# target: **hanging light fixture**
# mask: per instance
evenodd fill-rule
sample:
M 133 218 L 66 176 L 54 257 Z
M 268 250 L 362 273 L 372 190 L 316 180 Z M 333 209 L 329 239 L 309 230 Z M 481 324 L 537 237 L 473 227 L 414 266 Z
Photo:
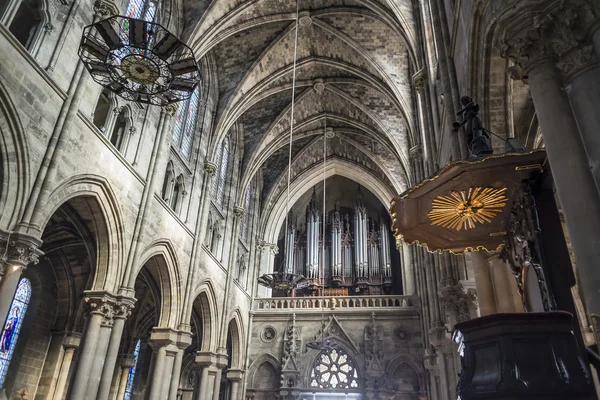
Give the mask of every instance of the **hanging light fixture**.
M 124 16 L 113 16 L 88 26 L 84 29 L 78 53 L 85 66 L 95 81 L 126 100 L 163 106 L 172 103 L 188 99 L 192 94 L 199 82 L 200 73 L 192 50 L 174 35 L 159 24 Z
M 321 289 L 321 335 L 320 340 L 311 341 L 306 344 L 306 347 L 315 350 L 328 352 L 334 349 L 337 345 L 337 344 L 328 340 L 324 340 L 325 328 L 324 312 L 325 302 L 324 288 L 325 288 L 324 262 L 326 230 L 326 167 L 327 163 L 326 159 L 327 155 L 327 138 L 334 137 L 329 134 L 333 131 L 328 131 L 327 128 L 326 120 L 325 118 L 323 136 L 323 204 L 322 227 L 322 238 L 321 243 L 322 259 L 319 270 Z
M 278 271 L 268 274 L 263 275 L 258 278 L 258 283 L 269 288 L 289 292 L 294 289 L 299 289 L 307 287 L 310 282 L 302 275 L 293 273 L 294 270 L 293 265 L 286 265 L 284 261 L 280 266 Z M 289 145 L 288 164 L 287 191 L 286 210 L 289 210 L 290 200 L 290 188 L 291 172 L 292 152 L 294 117 L 295 89 L 297 58 L 298 33 L 299 17 L 299 3 L 297 0 L 294 49 L 292 85 L 292 98 L 290 114 L 290 126 Z M 288 228 L 289 211 L 285 220 L 285 237 L 287 238 L 289 226 Z

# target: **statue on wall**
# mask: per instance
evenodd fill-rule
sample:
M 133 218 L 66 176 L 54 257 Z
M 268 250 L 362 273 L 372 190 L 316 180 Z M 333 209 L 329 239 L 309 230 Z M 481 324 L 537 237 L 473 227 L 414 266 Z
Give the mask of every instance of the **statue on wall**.
M 479 117 L 479 105 L 473 101 L 472 97 L 464 96 L 460 100 L 463 107 L 457 114 L 457 116 L 463 115 L 463 122 L 454 122 L 453 127 L 454 127 L 453 132 L 458 132 L 460 127 L 465 126 L 465 133 L 469 149 L 472 156 L 477 157 L 493 154 L 490 137 L 488 133 L 483 127 L 482 121 Z

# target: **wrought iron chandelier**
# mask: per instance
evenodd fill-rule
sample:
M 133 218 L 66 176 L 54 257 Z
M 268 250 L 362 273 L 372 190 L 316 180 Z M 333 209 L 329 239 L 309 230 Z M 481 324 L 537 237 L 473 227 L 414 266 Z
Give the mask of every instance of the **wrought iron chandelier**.
M 277 272 L 263 275 L 258 278 L 258 283 L 269 288 L 279 290 L 284 290 L 288 292 L 294 289 L 306 288 L 310 282 L 302 275 L 292 273 L 294 266 L 285 266 L 283 262 Z M 290 115 L 290 127 L 289 144 L 288 165 L 286 209 L 289 210 L 290 196 L 291 162 L 292 160 L 292 149 L 293 137 L 294 117 L 295 89 L 297 58 L 298 30 L 299 18 L 298 1 L 297 4 L 293 65 L 292 90 L 292 97 Z M 287 237 L 289 212 L 285 220 L 285 237 Z
M 126 100 L 163 106 L 172 103 L 188 99 L 196 88 L 200 78 L 200 73 L 192 50 L 174 35 L 157 23 L 121 16 L 113 16 L 88 26 L 84 29 L 78 54 L 94 80 Z

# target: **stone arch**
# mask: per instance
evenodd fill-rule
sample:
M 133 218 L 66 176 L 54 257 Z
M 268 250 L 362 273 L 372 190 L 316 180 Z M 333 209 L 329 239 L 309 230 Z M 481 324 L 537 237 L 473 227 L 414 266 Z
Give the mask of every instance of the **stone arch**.
M 421 364 L 420 364 L 412 358 L 406 355 L 399 355 L 391 360 L 388 365 L 385 372 L 386 378 L 386 382 L 390 383 L 393 382 L 394 374 L 396 372 L 397 368 L 404 364 L 411 368 L 415 373 L 417 375 L 419 383 L 420 391 L 425 391 L 427 386 L 425 372 Z M 391 387 L 388 389 L 392 389 Z
M 266 363 L 271 365 L 276 372 L 280 373 L 281 369 L 281 365 L 277 357 L 269 353 L 264 353 L 255 359 L 251 364 L 248 369 L 248 380 L 250 388 L 256 388 L 256 374 L 261 366 Z
M 200 284 L 200 288 L 199 289 L 193 298 L 195 298 L 192 312 L 196 311 L 201 318 L 202 328 L 202 336 L 198 350 L 203 352 L 216 351 L 217 345 L 217 329 L 219 318 L 217 306 L 216 307 L 217 301 L 215 293 L 214 286 L 210 280 L 206 280 Z
M 30 174 L 29 167 L 27 139 L 16 109 L 2 81 L 0 81 L 0 181 L 2 185 L 0 189 L 0 207 L 3 211 L 0 215 L 0 227 L 7 228 L 15 225 L 21 217 L 24 210 L 27 191 L 29 187 Z
M 128 287 L 134 287 L 136 279 L 142 269 L 150 262 L 154 262 L 152 269 L 153 276 L 160 288 L 160 297 L 158 326 L 176 328 L 178 325 L 178 321 L 180 313 L 180 294 L 181 290 L 180 283 L 182 280 L 179 268 L 179 263 L 173 245 L 169 239 L 162 239 L 152 242 L 142 253 L 140 267 L 131 276 Z
M 352 180 L 360 184 L 369 190 L 379 199 L 382 204 L 389 204 L 394 195 L 390 189 L 381 180 L 365 169 L 358 165 L 350 162 L 338 159 L 334 159 L 328 163 L 325 172 L 325 177 L 328 178 L 335 175 L 339 175 Z M 289 209 L 286 209 L 286 196 L 279 196 L 269 212 L 265 212 L 261 221 L 261 229 L 264 233 L 264 240 L 270 243 L 276 243 L 279 230 L 283 223 Z M 290 186 L 290 197 L 289 206 L 293 206 L 302 195 L 306 191 L 317 183 L 323 180 L 323 169 L 322 165 L 314 165 L 303 173 L 292 182 Z
M 41 212 L 34 214 L 30 225 L 41 236 L 50 219 L 63 204 L 68 203 L 78 212 L 94 232 L 96 241 L 96 258 L 94 279 L 90 290 L 106 290 L 115 292 L 118 287 L 123 269 L 125 234 L 124 224 L 117 198 L 109 183 L 105 178 L 95 175 L 77 175 L 58 186 L 50 195 L 44 207 L 37 207 Z
M 228 325 L 227 335 L 231 337 L 232 348 L 231 361 L 231 368 L 238 369 L 243 369 L 243 362 L 245 355 L 243 352 L 246 347 L 244 343 L 245 341 L 243 321 L 241 317 L 240 309 L 236 309 Z

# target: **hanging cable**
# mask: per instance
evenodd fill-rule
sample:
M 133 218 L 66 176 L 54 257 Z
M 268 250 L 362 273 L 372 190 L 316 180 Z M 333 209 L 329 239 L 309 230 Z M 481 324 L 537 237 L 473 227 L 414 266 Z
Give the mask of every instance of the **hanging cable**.
M 292 161 L 292 150 L 293 138 L 294 116 L 295 94 L 296 69 L 297 63 L 298 28 L 299 26 L 299 0 L 296 0 L 296 11 L 295 32 L 294 47 L 293 64 L 292 87 L 292 95 L 290 115 L 290 126 L 289 143 L 288 164 L 287 183 L 285 229 L 284 244 L 288 237 L 288 229 L 290 209 L 289 211 L 290 195 L 291 167 Z

